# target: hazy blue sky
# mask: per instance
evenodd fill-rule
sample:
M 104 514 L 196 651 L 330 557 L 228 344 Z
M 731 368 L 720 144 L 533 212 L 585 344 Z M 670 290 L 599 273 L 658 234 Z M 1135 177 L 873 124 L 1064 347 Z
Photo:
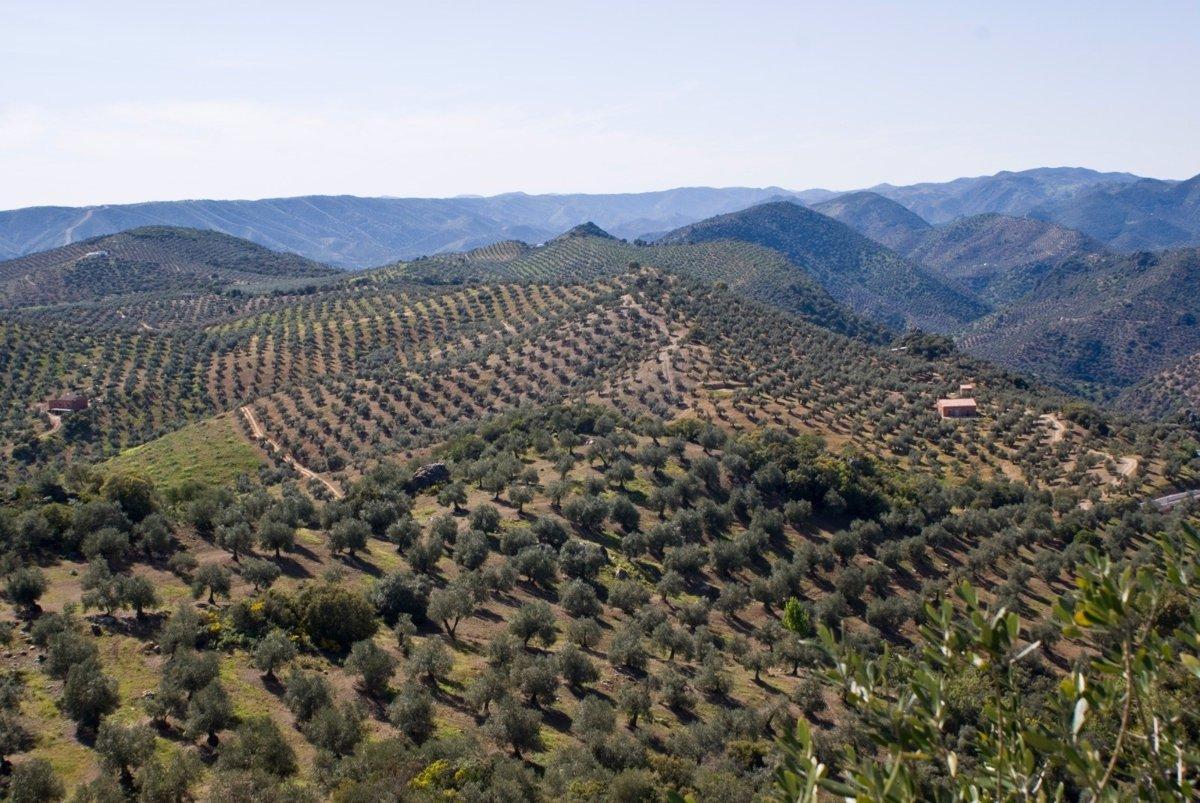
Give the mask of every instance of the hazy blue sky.
M 0 208 L 204 197 L 243 198 L 305 194 L 414 195 L 636 191 L 684 185 L 734 185 L 850 188 L 882 182 L 907 183 L 1045 165 L 1077 165 L 1179 179 L 1200 171 L 1200 2 L 752 2 L 420 2 L 84 2 L 4 2 L 0 8 Z

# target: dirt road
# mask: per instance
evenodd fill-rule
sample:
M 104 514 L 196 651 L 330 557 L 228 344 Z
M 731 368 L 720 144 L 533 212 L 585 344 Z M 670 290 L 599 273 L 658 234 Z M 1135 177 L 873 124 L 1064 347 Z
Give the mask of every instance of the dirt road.
M 298 473 L 307 478 L 316 480 L 325 486 L 336 499 L 344 498 L 344 492 L 330 480 L 305 466 L 301 463 L 291 454 L 285 451 L 277 441 L 266 436 L 265 431 L 249 407 L 245 406 L 240 408 L 240 412 L 248 423 L 255 438 L 265 444 L 270 450 L 280 454 L 288 464 L 292 466 Z

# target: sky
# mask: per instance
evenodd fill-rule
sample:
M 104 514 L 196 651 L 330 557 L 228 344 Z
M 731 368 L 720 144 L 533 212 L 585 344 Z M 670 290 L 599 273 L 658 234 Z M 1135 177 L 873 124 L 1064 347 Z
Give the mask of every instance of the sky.
M 1043 166 L 1078 166 L 1181 179 L 1200 172 L 1200 2 L 967 2 L 721 2 L 658 0 L 591 2 L 468 2 L 207 0 L 201 3 L 0 0 L 0 208 L 202 198 L 253 198 L 319 194 L 442 196 L 511 192 L 630 192 L 696 185 L 850 189 L 885 182 L 903 184 Z

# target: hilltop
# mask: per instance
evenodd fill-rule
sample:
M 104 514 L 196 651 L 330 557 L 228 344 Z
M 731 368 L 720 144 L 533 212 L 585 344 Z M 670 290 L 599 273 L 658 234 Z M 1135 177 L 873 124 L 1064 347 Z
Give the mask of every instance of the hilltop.
M 0 307 L 29 307 L 97 300 L 112 296 L 203 292 L 216 293 L 334 277 L 341 272 L 293 254 L 275 252 L 245 240 L 210 231 L 165 227 L 144 227 L 112 235 L 98 237 L 56 249 L 0 263 Z
M 686 226 L 659 239 L 660 244 L 702 243 L 725 240 L 739 240 L 777 251 L 823 286 L 832 296 L 859 313 L 894 327 L 915 326 L 936 331 L 948 331 L 984 314 L 987 307 L 909 261 L 832 218 L 790 202 L 773 202 Z
M 880 343 L 889 336 L 885 329 L 839 304 L 817 281 L 775 251 L 748 243 L 725 241 L 680 245 L 634 245 L 615 239 L 592 223 L 577 227 L 539 247 L 509 242 L 452 255 L 441 255 L 368 272 L 362 281 L 401 280 L 431 284 L 521 281 L 571 283 L 621 275 L 632 265 L 642 264 L 706 282 L 720 282 L 738 294 L 754 300 L 765 302 L 836 332 Z
M 897 202 L 873 192 L 863 191 L 839 196 L 833 199 L 812 205 L 812 209 L 841 222 L 869 238 L 902 254 L 908 253 L 931 227 L 929 223 Z
M 947 182 L 928 182 L 905 186 L 882 184 L 867 188 L 873 192 L 898 202 L 932 224 L 938 224 L 983 213 L 998 213 L 1022 217 L 1035 208 L 1052 201 L 1074 197 L 1097 185 L 1119 186 L 1138 181 L 1139 177 L 1128 173 L 1100 172 L 1084 168 L 1059 167 L 1055 168 L 1038 168 L 1021 171 L 1003 171 L 987 176 L 957 178 Z

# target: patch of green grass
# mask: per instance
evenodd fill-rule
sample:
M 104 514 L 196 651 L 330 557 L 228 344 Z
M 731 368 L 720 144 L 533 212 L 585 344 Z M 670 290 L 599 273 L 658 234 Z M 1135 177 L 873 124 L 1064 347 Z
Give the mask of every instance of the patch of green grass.
M 116 721 L 127 724 L 139 721 L 144 717 L 142 702 L 144 694 L 157 688 L 160 676 L 152 661 L 150 654 L 143 651 L 147 643 L 134 638 L 120 635 L 105 635 L 97 640 L 104 671 L 118 681 L 121 705 L 113 715 Z
M 55 700 L 56 692 L 51 690 L 48 679 L 41 672 L 30 672 L 26 674 L 27 681 L 24 713 L 30 720 L 31 729 L 36 733 L 36 744 L 29 754 L 30 758 L 41 758 L 50 762 L 56 774 L 70 790 L 87 779 L 97 770 L 94 754 L 72 736 L 74 725 L 61 715 Z
M 222 654 L 219 675 L 221 683 L 226 689 L 233 703 L 235 714 L 242 719 L 258 716 L 269 716 L 272 712 L 272 695 L 259 683 L 253 683 L 248 680 L 243 672 L 244 662 L 249 659 L 243 654 Z
M 254 475 L 263 462 L 260 456 L 237 430 L 235 422 L 230 415 L 223 415 L 193 424 L 157 439 L 125 451 L 100 466 L 102 470 L 112 473 L 131 473 L 147 477 L 164 493 L 169 495 L 191 485 L 227 485 L 243 474 Z

